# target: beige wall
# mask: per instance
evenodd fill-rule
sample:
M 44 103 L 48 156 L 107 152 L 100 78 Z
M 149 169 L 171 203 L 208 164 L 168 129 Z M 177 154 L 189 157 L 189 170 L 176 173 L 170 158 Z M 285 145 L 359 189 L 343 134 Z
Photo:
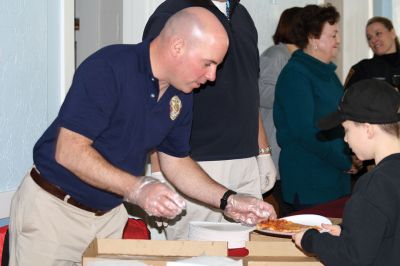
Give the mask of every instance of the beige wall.
M 354 0 L 350 1 L 342 0 L 329 0 L 328 2 L 335 6 L 341 14 L 340 29 L 342 40 L 340 52 L 336 61 L 338 68 L 337 73 L 340 79 L 344 82 L 348 72 L 352 65 L 353 65 L 362 59 L 370 56 L 370 51 L 365 38 L 365 31 L 364 31 L 366 22 L 372 15 L 372 0 Z

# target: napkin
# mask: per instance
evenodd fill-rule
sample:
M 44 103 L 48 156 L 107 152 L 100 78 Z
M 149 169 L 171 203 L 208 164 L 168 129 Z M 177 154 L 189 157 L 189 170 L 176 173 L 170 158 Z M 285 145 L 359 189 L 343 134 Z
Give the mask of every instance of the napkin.
M 209 265 L 218 266 L 243 266 L 243 264 L 242 260 L 234 260 L 230 258 L 217 256 L 197 256 L 199 257 L 194 257 L 177 261 L 171 262 L 167 262 L 166 266 L 211 266 Z

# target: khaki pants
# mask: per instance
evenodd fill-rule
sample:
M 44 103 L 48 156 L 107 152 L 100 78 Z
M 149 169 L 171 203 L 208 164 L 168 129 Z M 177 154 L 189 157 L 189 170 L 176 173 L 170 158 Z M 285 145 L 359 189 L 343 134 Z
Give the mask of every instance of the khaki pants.
M 218 161 L 209 161 L 199 162 L 199 165 L 216 181 L 230 189 L 231 189 L 239 193 L 249 194 L 261 199 L 262 197 L 261 192 L 259 171 L 256 157 L 250 157 L 252 158 Z M 189 224 L 190 221 L 227 222 L 222 211 L 218 209 L 215 209 L 182 195 L 186 198 L 186 210 L 183 215 L 179 216 L 170 222 L 168 226 L 165 230 L 166 236 L 168 240 L 183 240 L 188 238 Z
M 128 218 L 125 208 L 122 204 L 101 216 L 96 216 L 92 213 L 78 208 L 67 203 L 57 198 L 40 188 L 32 179 L 28 173 L 13 198 L 11 205 L 10 228 L 10 266 L 21 265 L 19 266 L 35 265 L 46 266 L 55 265 L 59 266 L 76 265 L 81 265 L 82 253 L 94 238 L 121 238 L 123 230 Z

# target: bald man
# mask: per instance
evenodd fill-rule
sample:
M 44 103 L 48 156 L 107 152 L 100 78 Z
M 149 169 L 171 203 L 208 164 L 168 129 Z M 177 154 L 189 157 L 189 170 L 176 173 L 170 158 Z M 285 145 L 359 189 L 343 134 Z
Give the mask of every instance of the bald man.
M 192 116 L 192 90 L 207 82 L 215 79 L 216 69 L 223 59 L 229 45 L 226 31 L 215 16 L 204 8 L 187 8 L 173 15 L 157 38 L 134 45 L 113 45 L 99 50 L 82 63 L 76 71 L 72 85 L 57 117 L 34 146 L 33 157 L 35 165 L 25 177 L 12 201 L 10 225 L 10 265 L 79 265 L 83 251 L 94 238 L 120 238 L 127 219 L 127 214 L 122 202 L 127 201 L 140 206 L 151 216 L 173 218 L 185 208 L 185 200 L 166 185 L 151 177 L 143 176 L 147 152 L 155 148 L 160 152 L 160 166 L 175 186 L 190 197 L 215 207 L 223 208 L 227 216 L 244 223 L 252 223 L 275 215 L 270 206 L 257 199 L 243 195 L 233 195 L 228 189 L 214 181 L 189 157 L 189 139 Z
M 208 82 L 193 93 L 193 118 L 190 142 L 191 149 L 190 156 L 216 181 L 237 192 L 251 195 L 261 198 L 263 193 L 272 188 L 275 182 L 276 171 L 271 158 L 271 153 L 259 113 L 259 90 L 258 86 L 259 66 L 259 54 L 257 44 L 257 31 L 249 13 L 239 0 L 164 0 L 150 17 L 145 27 L 143 34 L 144 40 L 158 35 L 168 19 L 174 14 L 185 8 L 195 6 L 204 7 L 215 15 L 223 25 L 229 36 L 229 48 L 222 64 L 218 68 L 216 82 Z M 186 197 L 187 205 L 185 213 L 170 221 L 165 231 L 168 240 L 180 240 L 187 239 L 188 235 L 189 223 L 194 220 L 213 222 L 227 222 L 232 220 L 225 217 L 221 211 Z M 151 164 L 152 176 L 162 178 L 163 174 L 157 166 L 158 160 L 155 152 L 151 157 Z

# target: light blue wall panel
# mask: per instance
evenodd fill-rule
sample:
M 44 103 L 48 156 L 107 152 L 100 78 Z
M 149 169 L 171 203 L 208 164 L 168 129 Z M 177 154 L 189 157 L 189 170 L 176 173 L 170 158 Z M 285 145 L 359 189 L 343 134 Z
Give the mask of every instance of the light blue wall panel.
M 388 17 L 386 18 L 392 19 L 392 0 L 374 0 L 373 3 L 373 9 L 374 7 L 373 14 L 375 16 L 379 16 Z M 396 1 L 400 1 L 398 0 L 393 0 Z
M 0 0 L 0 34 L 1 38 L 0 47 L 0 192 L 5 191 L 15 190 L 32 163 L 32 149 L 35 142 L 49 123 L 49 96 L 57 102 L 57 97 L 51 92 L 59 90 L 55 87 L 59 82 L 59 65 L 58 52 L 59 36 L 56 29 L 59 18 L 59 1 L 49 0 L 37 0 L 33 1 L 19 0 Z

